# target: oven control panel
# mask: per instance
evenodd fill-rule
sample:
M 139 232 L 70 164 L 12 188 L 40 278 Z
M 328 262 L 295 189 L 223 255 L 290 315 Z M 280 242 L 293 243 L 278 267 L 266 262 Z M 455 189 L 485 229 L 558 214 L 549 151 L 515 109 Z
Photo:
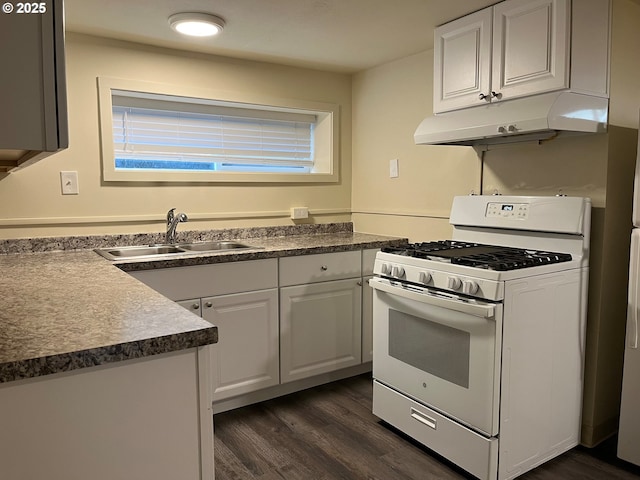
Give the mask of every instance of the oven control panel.
M 482 278 L 477 275 L 470 277 L 470 273 L 479 273 L 477 269 L 470 269 L 469 267 L 445 264 L 440 265 L 436 262 L 408 257 L 401 257 L 394 254 L 379 252 L 376 257 L 373 274 L 382 276 L 399 283 L 407 283 L 445 291 L 455 294 L 459 293 L 478 298 L 499 301 L 504 298 L 504 282 Z
M 486 217 L 497 217 L 515 219 L 521 219 L 523 220 L 527 218 L 529 214 L 529 203 L 509 203 L 491 202 L 487 204 Z
M 465 236 L 458 236 L 458 231 L 471 227 L 475 230 L 487 228 L 494 228 L 512 230 L 523 230 L 535 232 L 550 232 L 562 234 L 583 235 L 588 246 L 588 236 L 590 229 L 591 199 L 584 197 L 558 196 L 522 196 L 468 195 L 454 197 L 450 215 L 450 224 L 454 226 L 454 233 L 453 238 L 457 240 L 476 241 L 478 236 L 474 234 L 472 238 Z M 492 243 L 485 240 L 484 243 Z

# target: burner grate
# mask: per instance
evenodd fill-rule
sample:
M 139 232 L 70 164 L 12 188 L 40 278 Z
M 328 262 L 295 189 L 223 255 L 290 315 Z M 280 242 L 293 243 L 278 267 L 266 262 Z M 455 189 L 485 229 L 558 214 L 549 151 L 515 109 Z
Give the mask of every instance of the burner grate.
M 385 252 L 418 258 L 444 260 L 454 264 L 463 265 L 477 268 L 504 271 L 564 262 L 572 260 L 572 255 L 564 253 L 530 250 L 503 246 L 487 245 L 475 243 L 446 240 L 444 241 L 424 242 L 395 247 L 386 247 L 381 250 Z

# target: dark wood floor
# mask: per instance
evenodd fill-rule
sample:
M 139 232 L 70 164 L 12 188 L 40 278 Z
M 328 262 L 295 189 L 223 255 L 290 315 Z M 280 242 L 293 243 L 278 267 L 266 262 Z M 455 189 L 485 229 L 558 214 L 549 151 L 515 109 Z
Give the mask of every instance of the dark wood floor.
M 382 422 L 371 413 L 372 386 L 370 376 L 363 375 L 221 414 L 215 416 L 215 446 L 216 480 L 286 479 L 291 480 L 375 479 L 384 480 L 461 479 L 470 477 L 462 471 Z M 613 439 L 594 449 L 578 447 L 520 477 L 524 480 L 574 479 L 595 480 L 611 479 L 636 480 L 640 479 L 640 469 L 615 458 L 615 441 Z

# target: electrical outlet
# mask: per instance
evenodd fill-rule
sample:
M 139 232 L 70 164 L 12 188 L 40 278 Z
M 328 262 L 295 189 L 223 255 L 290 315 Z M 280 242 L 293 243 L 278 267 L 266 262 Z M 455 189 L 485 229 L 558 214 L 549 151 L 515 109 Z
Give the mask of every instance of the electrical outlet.
M 60 175 L 62 194 L 65 195 L 75 195 L 79 194 L 78 176 L 76 171 L 61 171 Z
M 293 207 L 295 208 L 291 208 L 291 219 L 304 219 L 308 218 L 308 208 L 306 207 Z
M 399 163 L 398 159 L 391 159 L 389 165 L 389 170 L 390 178 L 397 178 L 399 175 Z

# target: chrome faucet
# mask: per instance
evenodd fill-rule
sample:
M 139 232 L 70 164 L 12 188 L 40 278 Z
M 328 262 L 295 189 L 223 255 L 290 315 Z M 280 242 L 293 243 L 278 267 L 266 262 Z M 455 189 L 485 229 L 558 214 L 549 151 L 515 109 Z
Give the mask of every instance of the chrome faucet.
M 189 217 L 184 213 L 179 213 L 176 215 L 174 215 L 175 208 L 171 208 L 167 213 L 166 222 L 166 227 L 165 244 L 172 244 L 176 243 L 177 239 L 176 235 L 176 231 L 178 223 L 183 222 L 187 222 Z

